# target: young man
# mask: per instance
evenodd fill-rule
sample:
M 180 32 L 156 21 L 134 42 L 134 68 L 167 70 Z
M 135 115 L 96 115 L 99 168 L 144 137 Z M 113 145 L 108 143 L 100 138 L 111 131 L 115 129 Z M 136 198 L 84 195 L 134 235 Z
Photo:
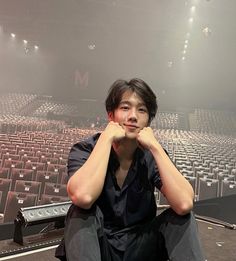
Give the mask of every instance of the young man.
M 73 146 L 69 155 L 68 166 L 69 181 L 67 186 L 69 195 L 73 203 L 67 215 L 64 240 L 56 252 L 56 257 L 70 261 L 151 261 L 164 260 L 187 261 L 200 261 L 204 260 L 197 234 L 196 223 L 191 211 L 193 204 L 194 193 L 191 186 L 174 165 L 154 135 L 153 131 L 149 126 L 151 121 L 155 116 L 157 109 L 156 96 L 150 88 L 143 80 L 135 78 L 129 81 L 121 80 L 114 82 L 109 91 L 106 101 L 106 106 L 109 122 L 104 131 L 84 141 L 78 143 Z M 157 216 L 154 192 L 156 186 L 165 196 L 170 204 L 170 208 Z

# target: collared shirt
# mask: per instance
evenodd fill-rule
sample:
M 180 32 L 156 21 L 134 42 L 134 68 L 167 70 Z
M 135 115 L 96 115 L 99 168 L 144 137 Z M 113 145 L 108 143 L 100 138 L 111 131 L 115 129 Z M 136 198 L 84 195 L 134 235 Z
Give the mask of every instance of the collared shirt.
M 95 203 L 99 206 L 104 216 L 104 228 L 106 231 L 108 238 L 112 238 L 112 244 L 114 243 L 117 248 L 121 250 L 125 250 L 124 244 L 126 232 L 133 229 L 137 225 L 139 225 L 153 219 L 156 214 L 156 206 L 154 193 L 154 189 L 156 186 L 159 190 L 162 185 L 158 170 L 156 166 L 155 161 L 152 155 L 148 150 L 144 150 L 137 148 L 134 154 L 133 160 L 122 187 L 118 186 L 115 174 L 119 166 L 119 162 L 112 147 L 109 159 L 104 185 L 102 192 Z M 85 163 L 92 151 L 101 133 L 98 133 L 84 141 L 78 143 L 73 146 L 70 152 L 68 162 L 68 175 L 70 177 Z

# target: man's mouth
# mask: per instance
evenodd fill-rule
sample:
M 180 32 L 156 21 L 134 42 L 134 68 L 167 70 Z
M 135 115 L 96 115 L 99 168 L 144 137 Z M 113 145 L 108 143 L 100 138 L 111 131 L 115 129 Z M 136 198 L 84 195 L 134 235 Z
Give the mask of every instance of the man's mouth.
M 124 124 L 125 127 L 129 129 L 134 130 L 138 129 L 138 126 L 129 124 Z

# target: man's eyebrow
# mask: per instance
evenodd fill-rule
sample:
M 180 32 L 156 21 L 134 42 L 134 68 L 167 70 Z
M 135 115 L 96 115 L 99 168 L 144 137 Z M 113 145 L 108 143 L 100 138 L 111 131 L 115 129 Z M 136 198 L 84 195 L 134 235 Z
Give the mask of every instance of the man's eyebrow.
M 124 104 L 128 104 L 131 105 L 132 103 L 131 102 L 127 100 L 124 100 L 119 103 L 120 105 Z M 147 107 L 145 103 L 144 102 L 136 104 L 139 106 L 143 106 Z

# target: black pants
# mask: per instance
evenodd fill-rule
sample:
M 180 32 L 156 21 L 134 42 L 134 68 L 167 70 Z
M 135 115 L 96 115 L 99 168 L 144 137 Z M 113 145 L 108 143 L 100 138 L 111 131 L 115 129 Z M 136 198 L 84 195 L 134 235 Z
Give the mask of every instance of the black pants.
M 205 259 L 202 252 L 201 245 L 199 241 L 196 222 L 193 213 L 182 216 L 177 215 L 172 209 L 167 209 L 151 221 L 139 227 L 132 232 L 128 233 L 127 247 L 124 252 L 116 249 L 109 243 L 103 229 L 103 216 L 99 208 L 95 207 L 89 210 L 83 210 L 73 205 L 68 212 L 65 229 L 64 238 L 59 246 L 56 250 L 56 257 L 64 261 L 162 261 L 166 260 L 177 261 L 204 261 Z

